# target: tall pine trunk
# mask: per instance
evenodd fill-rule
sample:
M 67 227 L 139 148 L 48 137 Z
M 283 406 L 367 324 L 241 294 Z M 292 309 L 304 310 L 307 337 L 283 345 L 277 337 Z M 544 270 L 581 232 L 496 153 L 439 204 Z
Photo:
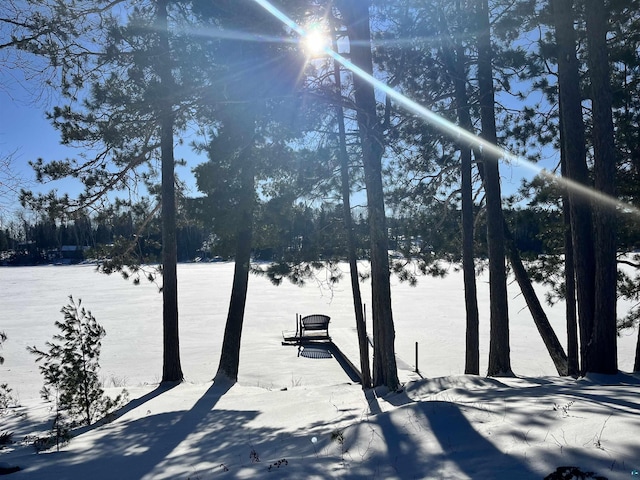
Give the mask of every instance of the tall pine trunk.
M 576 300 L 576 290 L 575 275 L 569 202 L 566 190 L 562 197 L 564 236 L 563 241 L 565 249 L 565 257 L 564 261 L 565 269 L 565 295 L 567 335 L 567 350 L 568 376 L 577 377 L 580 371 L 579 362 L 578 327 L 577 323 Z M 564 152 L 564 147 L 561 150 L 561 172 L 564 177 L 566 174 L 566 160 Z M 563 144 L 563 130 L 561 124 L 560 131 L 561 144 Z
M 472 150 L 470 146 L 463 146 L 461 150 L 461 179 L 462 251 L 466 324 L 465 347 L 465 373 L 479 375 L 480 371 L 479 360 L 479 319 L 475 265 L 474 242 L 474 224 L 472 174 Z M 455 87 L 458 110 L 459 125 L 467 131 L 472 131 L 472 125 L 466 88 L 465 59 L 464 48 L 458 45 L 456 59 L 456 70 Z
M 385 386 L 392 390 L 396 390 L 399 384 L 395 354 L 395 333 L 392 312 L 389 263 L 388 254 L 388 238 L 382 179 L 381 159 L 384 151 L 381 127 L 377 117 L 375 95 L 373 86 L 354 74 L 354 96 L 362 151 L 367 197 L 368 218 L 370 226 L 372 303 L 374 348 L 373 386 Z M 370 75 L 373 70 L 369 21 L 369 9 L 370 1 L 356 0 L 341 0 L 337 3 L 345 21 L 349 37 L 351 61 Z
M 525 268 L 508 226 L 505 221 L 505 237 L 507 241 L 507 247 L 508 257 L 512 267 L 514 274 L 535 324 L 549 354 L 559 375 L 564 376 L 568 375 L 568 363 L 567 356 L 551 325 L 534 289 L 530 278 Z
M 252 244 L 252 223 L 251 212 L 246 209 L 238 215 L 239 228 L 237 234 L 234 273 L 231 296 L 225 328 L 221 353 L 216 380 L 236 382 L 238 377 L 240 358 L 241 337 L 248 289 L 248 284 L 250 269 L 250 260 Z M 253 189 L 249 195 L 253 196 Z
M 359 349 L 362 389 L 369 389 L 372 385 L 369 356 L 369 347 L 358 273 L 356 246 L 352 215 L 351 216 L 349 161 L 347 149 L 344 113 L 342 104 L 339 100 L 336 107 L 336 111 L 339 134 L 339 150 L 345 230 L 347 237 L 348 258 L 350 270 L 350 276 Z M 334 72 L 336 91 L 340 98 L 342 94 L 341 70 L 338 62 L 334 60 Z M 337 42 L 334 34 L 332 40 L 334 50 L 337 51 Z
M 520 288 L 532 318 L 559 375 L 564 376 L 568 374 L 568 363 L 567 356 L 551 325 L 539 299 L 534 289 L 530 278 L 523 263 L 510 230 L 506 221 L 503 221 L 504 237 L 507 254 L 512 267 L 513 273 Z M 485 173 L 483 167 L 478 170 L 484 183 L 485 180 Z
M 479 360 L 479 319 L 475 265 L 474 244 L 474 227 L 472 178 L 472 163 L 471 148 L 465 147 L 461 151 L 461 171 L 462 179 L 461 183 L 462 197 L 462 252 L 466 326 L 465 343 L 465 373 L 479 375 L 480 371 Z
M 560 100 L 560 118 L 563 134 L 563 147 L 566 160 L 566 176 L 576 182 L 588 185 L 588 171 L 586 162 L 585 135 L 582 111 L 578 62 L 576 55 L 576 37 L 573 23 L 574 15 L 571 0 L 552 0 L 554 24 L 558 56 L 558 84 Z M 581 374 L 590 371 L 588 352 L 594 325 L 595 269 L 590 199 L 570 189 L 568 193 L 574 262 L 573 266 L 576 280 L 576 290 L 579 327 Z
M 157 0 L 157 19 L 159 50 L 157 61 L 157 71 L 162 87 L 163 97 L 161 101 L 162 108 L 160 113 L 161 131 L 160 145 L 161 153 L 162 234 L 163 310 L 163 365 L 162 382 L 174 382 L 183 380 L 180 358 L 179 345 L 178 316 L 177 267 L 176 208 L 173 138 L 174 118 L 172 99 L 174 80 L 171 72 L 170 49 L 168 30 L 167 11 L 168 0 Z
M 603 0 L 586 0 L 586 16 L 589 72 L 593 113 L 594 167 L 595 189 L 609 196 L 615 196 L 616 156 L 614 138 L 614 128 L 612 116 L 612 96 L 607 42 L 608 24 L 608 13 Z M 616 306 L 617 297 L 616 226 L 616 212 L 613 207 L 594 202 L 595 289 L 594 323 L 588 363 L 590 372 L 609 374 L 617 374 L 617 329 Z
M 640 372 L 640 327 L 639 325 L 638 332 L 638 337 L 636 345 L 635 361 L 634 362 L 633 372 Z
M 484 185 L 486 198 L 487 236 L 489 264 L 490 308 L 490 342 L 488 372 L 488 376 L 513 376 L 510 361 L 509 327 L 507 285 L 501 191 L 498 164 L 498 159 L 494 154 L 484 151 L 482 157 L 484 176 Z M 493 56 L 490 35 L 489 9 L 487 0 L 476 0 L 476 11 L 478 22 L 477 42 L 478 52 L 478 80 L 482 134 L 483 139 L 493 144 L 497 144 L 492 62 Z
M 255 128 L 255 119 L 251 112 L 254 105 L 249 104 L 248 106 L 238 107 L 227 117 L 227 123 L 226 127 L 230 133 L 230 140 L 236 144 L 236 148 L 231 153 L 235 158 L 235 165 L 239 172 L 240 185 L 243 193 L 238 206 L 235 261 L 231 297 L 226 321 L 221 354 L 218 370 L 215 377 L 216 381 L 237 381 L 239 369 L 241 340 L 248 288 L 253 232 L 253 223 L 255 191 L 255 168 L 252 156 L 253 150 L 252 145 Z
M 565 304 L 567 339 L 567 359 L 568 375 L 574 377 L 578 377 L 580 372 L 578 332 L 577 314 L 576 307 L 576 290 L 574 260 L 572 237 L 570 205 L 567 188 L 564 188 L 562 193 L 563 231 L 563 240 L 565 255 L 564 261 L 565 275 Z M 564 128 L 561 121 L 559 127 L 561 161 L 560 159 L 561 175 L 564 177 L 568 176 L 567 172 L 565 147 Z
M 474 247 L 474 223 L 472 173 L 472 147 L 463 143 L 460 147 L 462 240 L 462 253 L 465 305 L 466 326 L 465 341 L 465 374 L 479 375 L 479 314 L 478 310 Z M 472 133 L 473 127 L 469 107 L 467 88 L 466 59 L 464 48 L 461 44 L 454 44 L 451 33 L 448 29 L 444 12 L 440 24 L 445 26 L 442 33 L 445 64 L 453 81 L 459 126 Z M 457 11 L 461 12 L 460 1 L 455 3 Z

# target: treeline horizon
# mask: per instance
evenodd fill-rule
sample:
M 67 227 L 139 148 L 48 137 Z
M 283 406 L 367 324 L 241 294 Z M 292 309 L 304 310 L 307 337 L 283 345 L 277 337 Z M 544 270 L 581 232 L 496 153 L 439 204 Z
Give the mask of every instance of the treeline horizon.
M 139 263 L 157 263 L 160 259 L 162 240 L 158 216 L 141 228 L 136 224 L 138 220 L 133 212 L 122 212 L 108 217 L 103 214 L 92 217 L 88 215 L 65 222 L 42 218 L 32 221 L 13 221 L 0 232 L 0 250 L 2 254 L 2 265 L 32 265 L 56 263 L 63 259 L 63 246 L 67 249 L 69 263 L 108 258 L 116 244 L 124 242 L 134 246 Z M 278 229 L 278 235 L 266 234 L 261 237 L 256 235 L 252 258 L 258 261 L 281 262 L 346 261 L 342 204 L 307 207 L 300 204 L 295 216 L 288 219 L 288 225 L 263 225 L 258 231 Z M 415 219 L 389 216 L 389 249 L 405 258 L 449 260 L 453 262 L 461 262 L 460 227 L 460 209 L 453 207 L 443 211 L 436 223 L 434 218 L 416 224 Z M 518 249 L 524 258 L 532 259 L 540 255 L 558 255 L 564 252 L 551 236 L 552 232 L 557 232 L 562 223 L 561 213 L 537 210 L 533 208 L 511 208 L 504 211 Z M 233 251 L 215 231 L 188 215 L 184 215 L 177 228 L 178 262 L 234 259 Z M 368 259 L 368 221 L 363 213 L 353 218 L 359 259 Z M 477 234 L 476 249 L 479 258 L 486 258 L 486 238 Z M 621 239 L 619 249 L 625 251 L 633 251 L 640 247 L 631 239 Z

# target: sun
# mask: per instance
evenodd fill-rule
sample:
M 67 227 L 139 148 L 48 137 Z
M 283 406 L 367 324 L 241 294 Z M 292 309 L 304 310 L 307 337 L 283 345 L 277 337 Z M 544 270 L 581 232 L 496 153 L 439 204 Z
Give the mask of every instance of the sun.
M 312 56 L 322 55 L 326 48 L 330 47 L 331 42 L 328 34 L 318 25 L 313 25 L 307 29 L 307 34 L 303 37 L 302 42 L 303 49 L 307 55 Z

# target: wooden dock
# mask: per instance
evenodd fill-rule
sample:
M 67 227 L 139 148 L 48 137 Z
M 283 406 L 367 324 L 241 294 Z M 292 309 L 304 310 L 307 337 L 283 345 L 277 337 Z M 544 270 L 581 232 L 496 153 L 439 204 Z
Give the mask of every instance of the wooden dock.
M 296 336 L 295 332 L 283 332 L 283 338 L 282 345 L 291 346 L 297 346 L 299 349 L 299 355 L 305 356 L 302 353 L 305 348 L 311 349 L 315 348 L 322 349 L 330 353 L 338 362 L 351 381 L 355 383 L 361 383 L 361 373 L 358 367 L 353 362 L 339 347 L 330 337 L 322 337 L 306 336 L 302 337 Z M 321 358 L 318 356 L 311 356 L 311 358 Z

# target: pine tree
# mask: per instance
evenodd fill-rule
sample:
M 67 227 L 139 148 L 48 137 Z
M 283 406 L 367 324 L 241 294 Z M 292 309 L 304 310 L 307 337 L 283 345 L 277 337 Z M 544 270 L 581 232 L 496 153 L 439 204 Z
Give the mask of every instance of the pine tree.
M 381 125 L 377 114 L 374 87 L 354 74 L 353 80 L 355 101 L 365 177 L 371 249 L 371 268 L 374 351 L 373 382 L 374 386 L 385 386 L 392 390 L 396 390 L 399 384 L 395 354 L 395 332 L 392 312 L 389 262 L 388 253 L 388 236 L 382 177 L 382 165 L 381 161 L 384 151 L 384 142 Z M 336 3 L 345 23 L 349 38 L 350 56 L 353 63 L 368 73 L 373 73 L 369 8 L 371 1 L 342 0 Z
M 363 389 L 368 389 L 372 385 L 369 355 L 369 346 L 366 329 L 366 325 L 360 288 L 357 262 L 356 241 L 353 225 L 353 219 L 351 211 L 351 185 L 349 169 L 349 157 L 347 146 L 344 109 L 341 102 L 335 106 L 338 131 L 338 155 L 340 166 L 342 198 L 343 204 L 344 225 L 347 239 L 347 253 L 349 266 L 358 341 L 361 373 L 361 382 Z M 342 99 L 342 75 L 340 64 L 334 59 L 333 68 L 335 87 L 338 97 Z M 338 52 L 337 34 L 335 30 L 335 21 L 332 21 L 332 48 Z
M 472 149 L 470 145 L 460 145 L 460 153 L 462 248 L 462 258 L 464 282 L 466 327 L 465 342 L 465 374 L 479 374 L 479 319 L 475 271 L 474 236 Z M 442 52 L 446 67 L 454 85 L 455 103 L 459 126 L 472 133 L 473 125 L 470 110 L 469 95 L 467 89 L 467 59 L 461 39 L 462 28 L 460 32 L 450 32 L 446 16 L 442 13 L 441 27 L 443 31 L 442 39 Z M 456 17 L 462 17 L 464 9 L 459 0 L 455 7 Z M 457 44 L 453 38 L 458 38 Z
M 176 197 L 174 147 L 174 133 L 176 117 L 173 111 L 175 101 L 172 95 L 176 87 L 172 71 L 173 65 L 169 37 L 168 0 L 156 0 L 155 24 L 157 31 L 157 49 L 155 53 L 156 63 L 154 67 L 159 80 L 159 96 L 157 100 L 159 105 L 161 174 L 162 222 L 162 268 L 163 284 L 162 288 L 163 302 L 163 365 L 162 382 L 182 382 L 183 376 L 180 359 L 178 317 L 177 245 L 176 228 Z
M 30 52 L 49 57 L 52 63 L 63 61 L 67 71 L 80 72 L 71 79 L 64 77 L 60 87 L 67 104 L 55 107 L 49 115 L 55 127 L 60 130 L 62 143 L 88 146 L 89 153 L 72 159 L 32 162 L 38 179 L 42 182 L 70 177 L 80 178 L 86 189 L 75 198 L 53 192 L 38 195 L 26 191 L 21 196 L 22 203 L 57 218 L 74 218 L 90 210 L 103 210 L 114 191 L 134 191 L 141 182 L 152 192 L 158 191 L 154 182 L 157 177 L 154 160 L 160 157 L 162 174 L 158 203 L 161 210 L 163 238 L 162 246 L 163 306 L 163 382 L 181 381 L 183 377 L 180 363 L 178 327 L 175 167 L 174 150 L 175 132 L 186 123 L 186 109 L 178 113 L 175 105 L 187 101 L 186 84 L 193 88 L 191 75 L 184 74 L 180 85 L 174 77 L 174 70 L 189 68 L 190 56 L 174 54 L 177 48 L 186 48 L 184 38 L 176 39 L 169 21 L 169 0 L 141 1 L 133 7 L 123 1 L 97 2 L 102 8 L 91 8 L 92 1 L 73 1 L 72 8 L 57 8 L 46 20 L 54 26 L 57 21 L 66 26 L 72 14 L 76 19 L 79 12 L 89 11 L 82 19 L 94 27 L 74 31 L 50 53 L 44 45 L 28 43 Z M 130 257 L 126 255 L 135 245 L 136 240 L 130 239 L 123 258 L 109 262 L 105 271 L 125 270 Z M 71 48 L 90 43 L 95 49 L 63 59 L 57 58 Z M 194 47 L 192 51 L 195 59 L 198 49 Z M 128 14 L 123 20 L 121 8 Z M 178 65 L 176 58 L 185 60 Z
M 488 152 L 482 152 L 482 166 L 484 174 L 483 182 L 486 195 L 487 225 L 487 241 L 489 253 L 490 315 L 490 342 L 488 376 L 512 375 L 510 360 L 508 302 L 507 295 L 504 237 L 504 224 L 498 162 L 496 156 Z M 480 112 L 482 129 L 481 137 L 495 146 L 497 141 L 494 88 L 493 83 L 493 58 L 491 41 L 489 4 L 487 0 L 476 0 L 475 7 L 478 24 L 477 44 L 478 52 L 478 81 Z
M 7 340 L 7 336 L 6 336 L 5 332 L 0 332 L 0 347 L 1 347 L 3 343 Z M 3 356 L 1 354 L 0 357 L 0 365 L 2 365 L 3 364 L 5 360 Z
M 236 382 L 238 376 L 241 340 L 248 287 L 255 218 L 258 210 L 258 200 L 256 189 L 258 178 L 270 178 L 290 156 L 291 150 L 285 141 L 298 127 L 292 128 L 293 111 L 299 106 L 293 96 L 302 66 L 287 46 L 234 38 L 223 38 L 210 41 L 207 46 L 209 65 L 202 69 L 213 77 L 214 87 L 201 100 L 201 120 L 212 139 L 205 147 L 211 161 L 196 168 L 198 188 L 209 196 L 200 203 L 208 216 L 208 224 L 214 223 L 219 237 L 227 237 L 235 260 L 233 284 L 216 380 Z M 249 39 L 253 37 L 287 35 L 281 24 L 253 2 L 245 0 L 200 3 L 195 10 L 201 19 L 215 28 L 245 33 Z
M 28 351 L 36 356 L 36 362 L 42 362 L 39 368 L 44 378 L 44 386 L 40 394 L 44 400 L 55 403 L 56 410 L 64 414 L 70 425 L 80 424 L 89 425 L 111 413 L 125 398 L 124 392 L 114 399 L 106 397 L 99 378 L 101 342 L 105 335 L 105 331 L 92 314 L 82 306 L 81 300 L 76 303 L 70 295 L 70 302 L 60 310 L 64 317 L 63 321 L 56 321 L 55 325 L 61 332 L 53 336 L 53 341 L 46 343 L 47 351 L 34 347 L 27 347 Z M 61 422 L 57 416 L 56 423 Z
M 584 125 L 582 113 L 578 59 L 576 53 L 576 34 L 573 23 L 575 18 L 573 7 L 573 2 L 565 0 L 552 0 L 554 24 L 557 46 L 559 99 L 560 105 L 560 119 L 562 127 L 563 150 L 566 160 L 566 174 L 570 179 L 588 186 L 588 171 L 586 161 L 586 145 Z M 568 194 L 574 263 L 572 267 L 575 272 L 579 327 L 581 373 L 589 371 L 588 353 L 594 321 L 594 302 L 595 296 L 594 287 L 595 267 L 590 200 L 570 190 Z
M 587 33 L 589 73 L 593 110 L 594 185 L 596 190 L 610 196 L 615 196 L 616 156 L 612 110 L 613 96 L 611 82 L 611 73 L 607 42 L 609 30 L 609 17 L 608 8 L 603 0 L 587 0 L 585 4 Z M 598 373 L 613 374 L 617 373 L 616 283 L 617 279 L 616 246 L 616 210 L 607 205 L 595 203 L 593 216 L 594 230 L 595 274 L 594 324 L 589 351 L 589 371 Z

